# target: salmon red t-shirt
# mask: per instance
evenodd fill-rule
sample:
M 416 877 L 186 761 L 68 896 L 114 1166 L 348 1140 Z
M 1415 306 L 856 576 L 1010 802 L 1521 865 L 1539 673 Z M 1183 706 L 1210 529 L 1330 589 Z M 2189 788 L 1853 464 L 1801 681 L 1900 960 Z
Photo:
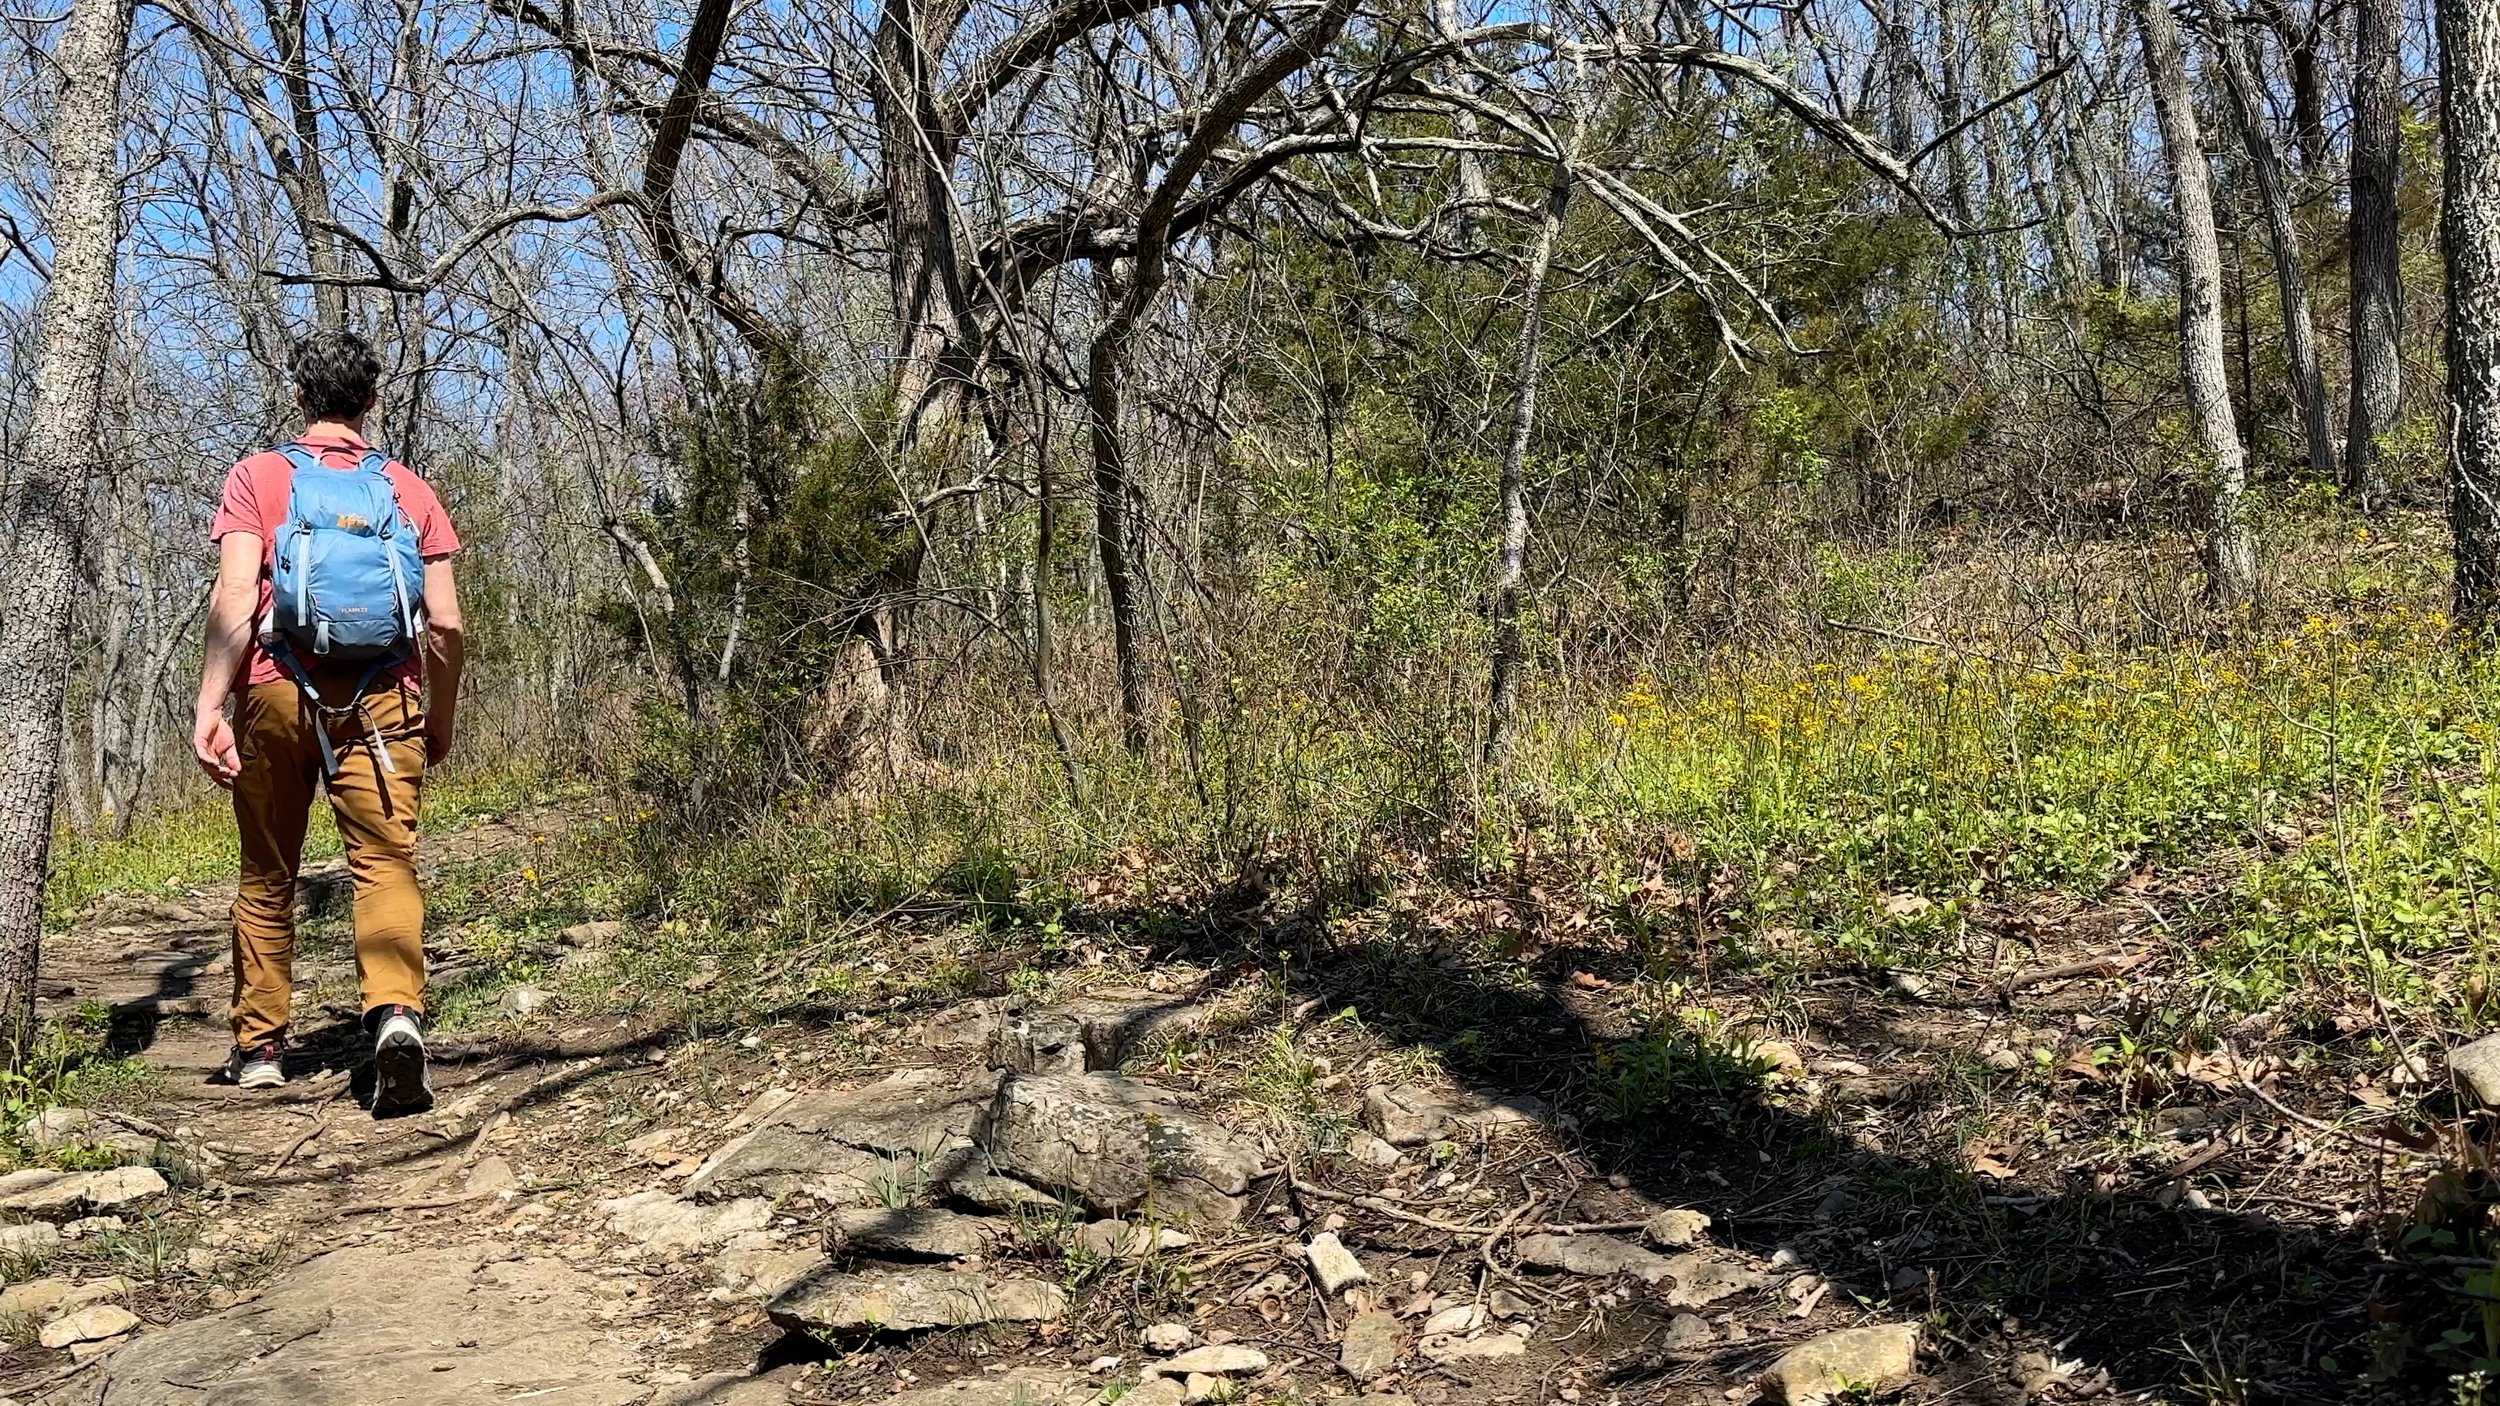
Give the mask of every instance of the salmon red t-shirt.
M 244 679 L 249 686 L 290 677 L 259 643 L 259 623 L 271 609 L 276 538 L 288 515 L 294 467 L 282 452 L 272 449 L 245 458 L 229 469 L 210 531 L 212 543 L 238 530 L 259 536 L 264 547 L 259 592 Z M 450 557 L 459 550 L 460 541 L 436 493 L 424 479 L 395 459 L 384 466 L 403 514 L 419 533 L 419 554 L 426 562 Z M 360 437 L 344 431 L 323 431 L 297 440 L 330 469 L 352 470 L 371 447 Z M 400 678 L 413 682 L 421 679 L 422 659 L 412 658 L 394 668 Z

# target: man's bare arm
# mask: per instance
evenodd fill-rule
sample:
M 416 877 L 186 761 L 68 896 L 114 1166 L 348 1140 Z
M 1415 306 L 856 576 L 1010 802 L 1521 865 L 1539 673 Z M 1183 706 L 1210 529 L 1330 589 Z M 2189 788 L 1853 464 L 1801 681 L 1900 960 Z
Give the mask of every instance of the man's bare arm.
M 427 624 L 426 655 L 427 704 L 425 726 L 428 764 L 438 764 L 449 754 L 455 735 L 457 706 L 465 658 L 463 624 L 455 587 L 452 559 L 444 558 L 425 562 L 423 592 Z
M 221 537 L 219 568 L 209 607 L 203 668 L 195 713 L 193 740 L 195 755 L 203 768 L 219 785 L 231 787 L 241 768 L 233 731 L 223 708 L 245 659 L 264 552 L 264 541 L 256 534 L 236 531 Z

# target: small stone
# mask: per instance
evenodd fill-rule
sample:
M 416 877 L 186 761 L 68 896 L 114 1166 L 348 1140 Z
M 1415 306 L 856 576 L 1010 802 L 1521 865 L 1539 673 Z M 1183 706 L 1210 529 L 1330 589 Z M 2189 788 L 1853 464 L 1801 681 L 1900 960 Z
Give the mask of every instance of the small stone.
M 1854 1392 L 1886 1392 L 1902 1384 L 1915 1372 L 1919 1330 L 1915 1324 L 1887 1324 L 1827 1333 L 1786 1352 L 1763 1376 L 1759 1385 L 1767 1398 L 1784 1406 L 1824 1406 Z
M 61 1230 L 47 1221 L 20 1225 L 0 1226 L 0 1256 L 24 1259 L 40 1258 L 57 1250 L 64 1238 Z
M 1434 1312 L 1423 1326 L 1422 1331 L 1425 1336 L 1438 1336 L 1468 1333 L 1483 1325 L 1485 1315 L 1483 1310 L 1472 1304 L 1462 1303 Z
M 1148 1378 L 1119 1397 L 1122 1406 L 1184 1406 L 1186 1399 L 1186 1389 L 1183 1382 L 1167 1378 Z M 1011 1402 L 1006 1406 L 1016 1406 Z
M 553 995 L 544 988 L 532 983 L 525 983 L 506 990 L 498 1000 L 498 1009 L 503 1016 L 516 1018 L 525 1017 L 536 1013 L 552 1003 Z
M 1220 1344 L 1191 1349 L 1154 1365 L 1152 1370 L 1163 1374 L 1224 1376 L 1252 1373 L 1265 1370 L 1269 1362 L 1266 1354 L 1255 1348 L 1238 1344 Z
M 193 1246 L 186 1250 L 184 1262 L 187 1270 L 194 1274 L 204 1276 L 214 1273 L 218 1262 L 214 1251 L 198 1246 Z
M 90 1216 L 67 1222 L 60 1229 L 59 1234 L 62 1239 L 79 1239 L 117 1233 L 126 1229 L 126 1223 L 121 1217 L 107 1216 Z
M 788 1250 L 765 1245 L 746 1248 L 733 1241 L 731 1247 L 715 1254 L 710 1265 L 713 1281 L 731 1294 L 762 1302 L 772 1299 L 829 1261 L 812 1251 Z
M 582 949 L 603 947 L 615 941 L 625 930 L 622 922 L 602 920 L 582 923 L 564 929 L 557 936 L 558 943 L 566 947 Z
M 1691 1313 L 1679 1313 L 1671 1320 L 1660 1343 L 1660 1350 L 1668 1357 L 1688 1356 L 1717 1343 L 1719 1337 L 1699 1315 Z
M 1369 1281 L 1371 1276 L 1334 1233 L 1324 1232 L 1313 1237 L 1304 1248 L 1305 1255 L 1324 1292 L 1335 1294 L 1352 1285 Z
M 1665 1262 L 1677 1285 L 1667 1296 L 1668 1306 L 1675 1308 L 1695 1308 L 1704 1307 L 1735 1294 L 1761 1288 L 1772 1282 L 1772 1276 L 1731 1263 L 1701 1252 L 1687 1252 L 1673 1257 Z
M 1444 1138 L 1455 1129 L 1494 1130 L 1531 1123 L 1545 1116 L 1543 1103 L 1525 1096 L 1494 1100 L 1468 1094 L 1446 1095 L 1411 1084 L 1371 1087 L 1364 1094 L 1364 1119 L 1374 1133 L 1399 1148 L 1425 1144 Z
M 1444 1363 L 1467 1360 L 1478 1360 L 1522 1356 L 1526 1350 L 1526 1338 L 1510 1332 L 1499 1332 L 1472 1339 L 1452 1337 L 1424 1339 L 1420 1350 L 1434 1361 Z
M 1194 1236 L 1166 1227 L 1157 1227 L 1138 1222 L 1125 1222 L 1105 1219 L 1090 1223 L 1080 1230 L 1078 1238 L 1080 1247 L 1100 1260 L 1113 1261 L 1142 1258 L 1157 1252 L 1187 1247 L 1195 1243 Z
M 471 1168 L 464 1179 L 464 1193 L 472 1197 L 482 1199 L 519 1191 L 521 1180 L 507 1159 L 492 1155 Z
M 1369 1132 L 1357 1131 L 1348 1141 L 1347 1150 L 1350 1157 L 1358 1163 L 1380 1169 L 1394 1167 L 1403 1160 L 1404 1154 L 1398 1147 Z
M 1674 1273 L 1669 1260 L 1616 1237 L 1601 1234 L 1571 1235 L 1542 1234 L 1524 1237 L 1517 1246 L 1522 1263 L 1584 1275 L 1601 1276 L 1628 1274 L 1652 1284 Z
M 2500 1107 L 2500 1033 L 2494 1033 L 2451 1051 L 2445 1056 L 2448 1067 L 2476 1103 L 2484 1107 Z
M 47 1349 L 58 1350 L 79 1343 L 102 1341 L 123 1335 L 138 1327 L 141 1320 L 128 1310 L 112 1305 L 99 1304 L 85 1308 L 45 1326 L 40 1333 L 39 1342 Z
M 1488 1296 L 1487 1306 L 1495 1317 L 1504 1320 L 1517 1320 L 1531 1317 L 1534 1311 L 1532 1305 L 1510 1290 L 1497 1288 Z
M 1642 1233 L 1651 1244 L 1665 1248 L 1686 1248 L 1701 1242 L 1712 1221 L 1708 1215 L 1691 1209 L 1667 1209 L 1652 1217 L 1643 1227 Z
M 1221 1384 L 1217 1377 L 1203 1373 L 1189 1373 L 1182 1383 L 1182 1399 L 1184 1403 L 1194 1403 L 1206 1401 L 1213 1397 Z
M 1141 1340 L 1148 1349 L 1161 1353 L 1175 1353 L 1187 1348 L 1196 1340 L 1196 1333 L 1188 1326 L 1177 1322 L 1164 1322 L 1151 1325 L 1141 1333 Z
M 1395 1370 L 1401 1346 L 1401 1336 L 1395 1316 L 1385 1311 L 1375 1310 L 1356 1315 L 1347 1328 L 1340 1346 L 1339 1365 L 1346 1374 L 1357 1382 L 1368 1383 Z

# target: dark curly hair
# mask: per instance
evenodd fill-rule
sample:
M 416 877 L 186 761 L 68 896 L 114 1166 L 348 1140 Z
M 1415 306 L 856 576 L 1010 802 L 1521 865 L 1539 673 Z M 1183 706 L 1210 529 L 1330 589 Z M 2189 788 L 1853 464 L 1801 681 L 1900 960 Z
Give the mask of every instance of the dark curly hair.
M 307 413 L 318 419 L 352 419 L 363 414 L 372 406 L 382 367 L 370 343 L 354 332 L 324 331 L 298 339 L 290 351 L 290 369 Z

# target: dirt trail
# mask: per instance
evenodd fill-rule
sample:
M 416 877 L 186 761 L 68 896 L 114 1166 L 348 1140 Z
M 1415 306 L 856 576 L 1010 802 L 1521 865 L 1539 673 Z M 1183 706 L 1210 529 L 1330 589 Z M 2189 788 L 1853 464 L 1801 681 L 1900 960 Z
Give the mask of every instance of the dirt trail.
M 2112 1391 L 2110 1372 L 2058 1350 L 2072 1329 L 2023 1327 L 1989 1303 L 1958 1299 L 1935 1267 L 1971 1259 L 1920 1206 L 1923 1229 L 1874 1236 L 1856 1201 L 1874 1182 L 1807 1173 L 1702 1117 L 1669 1172 L 1607 1175 L 1591 1167 L 1570 1118 L 1525 1095 L 1384 1073 L 1392 1047 L 1375 1040 L 1347 1075 L 1308 1065 L 1309 1139 L 1245 1113 L 1241 1062 L 1203 1078 L 1167 1053 L 1245 1048 L 1244 1000 L 1273 1000 L 1257 979 L 1164 953 L 1137 985 L 1102 984 L 1050 1003 L 1008 996 L 702 1035 L 541 1010 L 496 1025 L 493 1039 L 438 1041 L 433 1112 L 378 1122 L 359 1106 L 354 1012 L 321 1005 L 353 987 L 336 954 L 304 965 L 303 1045 L 287 1089 L 247 1095 L 208 1081 L 225 1056 L 227 888 L 111 902 L 52 947 L 48 1006 L 100 1001 L 114 1009 L 116 1038 L 165 1074 L 165 1094 L 141 1116 L 46 1125 L 71 1169 L 154 1161 L 171 1176 L 78 1169 L 2 1181 L 0 1318 L 37 1342 L 0 1357 L 0 1399 L 95 1406 L 296 1406 L 376 1402 L 765 1406 L 871 1400 L 913 1406 L 1178 1406 L 1199 1400 L 1472 1406 L 1820 1401 L 1848 1384 L 1958 1403 L 2085 1399 Z M 526 816 L 429 841 L 429 867 L 495 858 L 564 822 Z M 1513 1021 L 1560 1033 L 1575 1006 L 1522 1006 Z M 310 876 L 309 905 L 344 904 L 335 865 Z M 1319 1048 L 1328 1017 L 1313 999 L 1287 1016 Z M 2016 1217 L 2057 1218 L 2048 1197 L 1998 1197 Z M 632 936 L 602 923 L 567 936 L 592 950 Z M 475 962 L 455 932 L 434 955 L 439 971 Z

